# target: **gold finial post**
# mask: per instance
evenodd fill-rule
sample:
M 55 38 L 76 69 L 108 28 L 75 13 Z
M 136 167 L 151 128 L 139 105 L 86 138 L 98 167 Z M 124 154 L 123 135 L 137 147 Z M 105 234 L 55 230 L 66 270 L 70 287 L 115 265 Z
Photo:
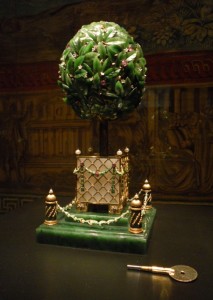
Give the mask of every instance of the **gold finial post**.
M 142 187 L 142 189 L 144 193 L 144 199 L 146 199 L 147 204 L 145 209 L 147 209 L 147 210 L 152 208 L 152 202 L 151 187 L 147 179 L 146 179 Z
M 51 226 L 57 224 L 57 200 L 55 195 L 54 194 L 52 189 L 50 189 L 49 193 L 46 197 L 45 202 L 45 219 L 44 224 Z
M 138 194 L 136 194 L 131 202 L 130 206 L 131 216 L 130 214 L 129 228 L 129 232 L 136 234 L 140 233 L 143 231 L 142 228 L 142 202 L 139 198 Z

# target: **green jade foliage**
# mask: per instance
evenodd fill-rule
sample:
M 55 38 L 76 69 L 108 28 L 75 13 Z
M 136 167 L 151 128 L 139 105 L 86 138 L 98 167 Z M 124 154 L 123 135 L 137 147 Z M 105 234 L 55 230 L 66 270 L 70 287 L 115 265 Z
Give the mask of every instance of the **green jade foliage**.
M 58 83 L 66 93 L 66 97 L 64 101 L 71 106 L 80 118 L 85 119 L 114 120 L 126 113 L 132 112 L 141 102 L 144 91 L 146 72 L 146 62 L 140 45 L 133 40 L 126 30 L 115 23 L 100 21 L 83 26 L 77 33 L 68 43 L 62 55 L 59 67 L 59 78 Z

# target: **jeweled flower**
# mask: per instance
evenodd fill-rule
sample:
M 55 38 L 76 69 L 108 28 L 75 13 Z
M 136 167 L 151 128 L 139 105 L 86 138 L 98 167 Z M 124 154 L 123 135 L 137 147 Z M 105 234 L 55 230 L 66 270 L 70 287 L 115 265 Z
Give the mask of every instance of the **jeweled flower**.
M 101 86 L 106 86 L 106 80 L 101 80 Z
M 125 60 L 122 60 L 121 65 L 124 67 L 126 67 L 128 64 L 129 63 Z

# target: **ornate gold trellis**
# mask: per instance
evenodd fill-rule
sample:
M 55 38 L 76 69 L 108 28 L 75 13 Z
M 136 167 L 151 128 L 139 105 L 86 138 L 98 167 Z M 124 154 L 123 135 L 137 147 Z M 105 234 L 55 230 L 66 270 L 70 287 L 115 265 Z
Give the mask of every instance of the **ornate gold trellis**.
M 129 194 L 128 186 L 129 160 L 128 155 L 129 149 L 125 148 L 124 155 L 121 150 L 118 150 L 116 156 L 103 157 L 101 156 L 82 156 L 80 150 L 76 150 L 77 160 L 77 166 L 73 172 L 77 175 L 76 194 L 76 206 L 78 210 L 87 211 L 89 204 L 100 205 L 108 205 L 108 213 L 121 213 Z

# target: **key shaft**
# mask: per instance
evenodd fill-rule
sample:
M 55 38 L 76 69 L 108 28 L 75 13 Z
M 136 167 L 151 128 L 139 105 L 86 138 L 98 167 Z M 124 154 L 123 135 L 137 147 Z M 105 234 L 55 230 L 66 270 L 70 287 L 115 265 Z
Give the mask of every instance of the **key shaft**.
M 145 271 L 154 273 L 169 274 L 169 275 L 174 273 L 174 269 L 170 268 L 161 267 L 155 266 L 147 266 L 131 265 L 127 265 L 127 268 L 130 269 L 134 270 Z

